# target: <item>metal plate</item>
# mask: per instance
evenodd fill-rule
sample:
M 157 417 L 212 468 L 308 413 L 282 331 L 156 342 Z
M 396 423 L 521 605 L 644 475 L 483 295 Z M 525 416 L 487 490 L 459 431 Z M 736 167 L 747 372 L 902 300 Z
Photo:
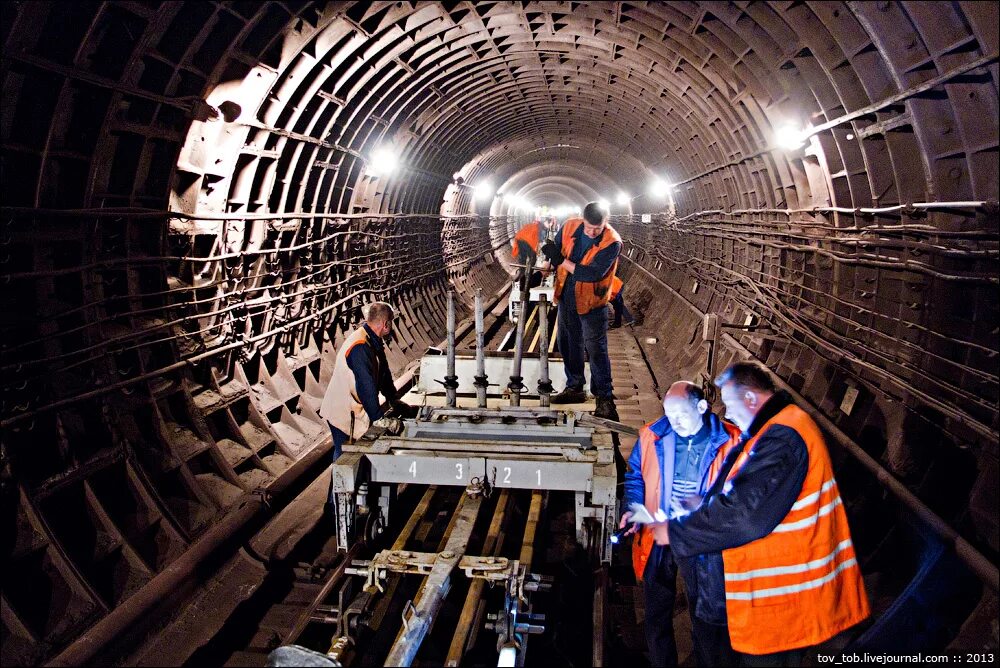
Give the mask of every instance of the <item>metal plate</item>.
M 487 461 L 486 466 L 490 482 L 496 488 L 514 488 L 525 489 L 591 491 L 594 465 L 588 463 L 541 461 L 530 461 L 510 459 L 496 459 L 492 458 Z
M 473 477 L 483 478 L 485 470 L 485 459 L 474 457 L 446 457 L 403 455 L 367 454 L 368 459 L 371 463 L 371 477 L 373 481 L 380 482 L 416 483 L 425 484 L 467 486 Z

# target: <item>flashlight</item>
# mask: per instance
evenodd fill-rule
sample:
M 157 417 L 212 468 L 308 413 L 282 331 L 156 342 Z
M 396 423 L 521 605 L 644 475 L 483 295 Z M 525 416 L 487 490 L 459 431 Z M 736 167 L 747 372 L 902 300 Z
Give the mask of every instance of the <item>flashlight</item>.
M 616 545 L 621 543 L 623 538 L 627 536 L 625 535 L 633 528 L 630 526 L 625 528 L 611 534 L 609 538 L 611 544 Z

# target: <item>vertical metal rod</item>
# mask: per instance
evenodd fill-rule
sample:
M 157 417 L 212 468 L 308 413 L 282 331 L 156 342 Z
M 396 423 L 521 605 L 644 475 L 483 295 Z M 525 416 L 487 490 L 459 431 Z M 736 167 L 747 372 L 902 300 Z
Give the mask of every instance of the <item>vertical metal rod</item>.
M 456 407 L 456 395 L 458 386 L 456 373 L 455 350 L 456 317 L 453 291 L 449 291 L 447 298 L 447 374 L 445 378 L 445 382 L 447 405 L 450 409 Z
M 485 370 L 484 329 L 484 318 L 482 294 L 482 289 L 477 289 L 475 297 L 475 320 L 476 342 L 476 375 L 474 381 L 476 389 L 478 407 L 484 409 L 487 405 L 487 394 L 488 382 Z
M 538 306 L 539 326 L 539 338 L 541 342 L 539 349 L 539 374 L 538 389 L 540 400 L 540 406 L 545 407 L 550 406 L 550 396 L 553 388 L 549 376 L 548 343 L 548 333 L 549 325 L 548 321 L 549 305 L 546 294 L 541 294 Z
M 517 324 L 515 344 L 515 353 L 512 372 L 510 379 L 509 387 L 511 394 L 511 406 L 520 406 L 520 396 L 525 387 L 522 382 L 523 379 L 521 375 L 522 359 L 524 343 L 524 335 L 527 317 L 527 311 L 530 305 L 528 301 L 528 292 L 521 292 L 521 307 Z

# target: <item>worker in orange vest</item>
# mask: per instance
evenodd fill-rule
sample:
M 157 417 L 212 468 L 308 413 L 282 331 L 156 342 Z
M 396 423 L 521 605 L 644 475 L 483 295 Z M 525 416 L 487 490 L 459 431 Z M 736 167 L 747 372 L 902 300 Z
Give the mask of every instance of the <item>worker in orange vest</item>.
M 610 304 L 613 310 L 614 316 L 609 328 L 610 329 L 620 328 L 623 323 L 623 315 L 624 317 L 624 324 L 629 326 L 634 323 L 634 319 L 624 302 L 622 293 L 623 289 L 623 281 L 616 275 L 612 282 L 610 297 Z
M 729 641 L 743 665 L 764 666 L 800 665 L 806 650 L 867 618 L 869 606 L 844 510 L 824 439 L 816 423 L 782 391 L 777 391 L 767 371 L 759 365 L 741 362 L 728 367 L 716 380 L 728 416 L 744 431 L 737 446 L 719 452 L 710 471 L 714 481 L 698 508 L 669 520 L 669 542 L 676 556 L 695 557 L 698 592 L 698 615 L 726 617 Z
M 710 485 L 709 468 L 720 450 L 731 448 L 740 438 L 740 428 L 722 420 L 709 410 L 703 390 L 692 382 L 679 381 L 671 385 L 663 400 L 664 416 L 642 428 L 630 455 L 625 479 L 624 508 L 630 508 L 633 503 L 643 504 L 650 515 L 668 518 L 683 512 L 692 503 L 698 503 Z M 632 557 L 636 578 L 643 583 L 645 614 L 644 628 L 652 666 L 676 666 L 678 661 L 672 621 L 676 591 L 676 578 L 679 566 L 689 594 L 697 585 L 693 578 L 693 563 L 674 557 L 667 541 L 666 523 L 642 526 L 632 544 Z M 709 656 L 714 635 L 702 633 L 691 604 L 692 631 L 697 657 Z M 622 515 L 620 526 L 624 528 L 632 517 L 631 510 Z M 638 525 L 633 524 L 627 533 L 634 533 Z M 699 666 L 714 665 L 698 659 Z
M 535 265 L 540 245 L 549 238 L 555 225 L 555 218 L 544 213 L 541 217 L 520 228 L 513 238 L 511 253 L 515 261 L 521 265 L 518 269 L 517 280 L 522 282 L 522 287 L 528 289 L 541 284 L 541 274 L 532 270 Z
M 589 358 L 591 374 L 591 390 L 596 399 L 595 417 L 618 420 L 618 415 L 614 401 L 610 361 L 607 344 L 608 317 L 607 307 L 622 245 L 621 237 L 608 221 L 608 212 L 596 201 L 584 206 L 583 218 L 569 218 L 553 239 L 543 245 L 541 251 L 556 270 L 554 300 L 557 304 L 558 346 L 563 359 L 567 386 L 550 400 L 554 405 L 586 402 L 584 367 L 585 355 Z

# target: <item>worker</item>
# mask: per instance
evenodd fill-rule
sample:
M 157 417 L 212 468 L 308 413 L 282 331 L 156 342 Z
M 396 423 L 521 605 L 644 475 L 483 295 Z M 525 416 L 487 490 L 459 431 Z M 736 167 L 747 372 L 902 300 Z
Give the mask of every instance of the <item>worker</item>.
M 566 388 L 551 398 L 553 404 L 581 403 L 587 400 L 584 385 L 584 353 L 589 357 L 591 376 L 591 390 L 596 399 L 595 417 L 617 420 L 618 416 L 613 397 L 610 361 L 607 346 L 607 307 L 622 245 L 621 237 L 608 222 L 608 212 L 595 201 L 584 207 L 583 218 L 568 219 L 553 239 L 542 246 L 542 252 L 556 272 L 554 300 L 558 305 L 557 318 L 559 349 L 563 357 L 566 380 Z
M 548 240 L 555 225 L 555 218 L 543 211 L 539 218 L 524 226 L 513 237 L 511 254 L 518 265 L 517 280 L 522 283 L 522 289 L 529 289 L 535 287 L 541 283 L 541 273 L 533 271 L 538 255 L 540 244 Z
M 609 330 L 622 327 L 624 315 L 624 324 L 630 326 L 634 323 L 634 319 L 624 302 L 623 295 L 623 281 L 616 275 L 612 281 L 610 302 L 614 315 L 612 322 L 609 326 Z
M 729 449 L 739 441 L 740 428 L 722 420 L 710 411 L 703 390 L 692 382 L 679 381 L 671 385 L 663 400 L 664 416 L 642 427 L 629 459 L 622 507 L 629 509 L 633 503 L 643 504 L 650 515 L 670 518 L 683 512 L 688 504 L 700 502 L 710 483 L 709 468 L 720 450 Z M 695 599 L 691 596 L 696 587 L 692 560 L 683 560 L 674 556 L 669 545 L 666 523 L 642 526 L 633 524 L 625 535 L 638 532 L 632 546 L 632 559 L 636 577 L 643 585 L 645 612 L 644 628 L 652 666 L 677 666 L 678 660 L 672 620 L 676 595 L 676 577 L 679 565 L 687 589 L 696 657 L 699 666 L 713 666 L 719 663 L 710 661 L 713 636 L 703 634 L 695 616 Z M 627 509 L 621 518 L 620 527 L 624 529 L 634 514 Z
M 767 371 L 757 364 L 740 362 L 728 367 L 716 380 L 727 415 L 744 432 L 738 445 L 716 456 L 711 473 L 714 481 L 698 507 L 669 520 L 669 541 L 674 553 L 681 557 L 696 557 L 699 595 L 714 598 L 725 612 L 732 649 L 740 654 L 741 665 L 764 666 L 800 665 L 806 650 L 867 618 L 869 607 L 844 510 L 824 438 L 815 422 L 782 391 L 777 391 Z
M 381 393 L 400 417 L 415 417 L 417 409 L 401 401 L 392 378 L 384 349 L 384 340 L 389 337 L 393 328 L 394 310 L 388 303 L 375 302 L 369 306 L 365 322 L 346 339 L 337 352 L 333 371 L 318 414 L 329 422 L 333 440 L 333 460 L 339 458 L 344 443 L 349 439 L 353 441 L 365 435 L 371 425 L 394 434 L 402 433 L 402 425 L 399 418 L 386 416 L 377 395 Z

